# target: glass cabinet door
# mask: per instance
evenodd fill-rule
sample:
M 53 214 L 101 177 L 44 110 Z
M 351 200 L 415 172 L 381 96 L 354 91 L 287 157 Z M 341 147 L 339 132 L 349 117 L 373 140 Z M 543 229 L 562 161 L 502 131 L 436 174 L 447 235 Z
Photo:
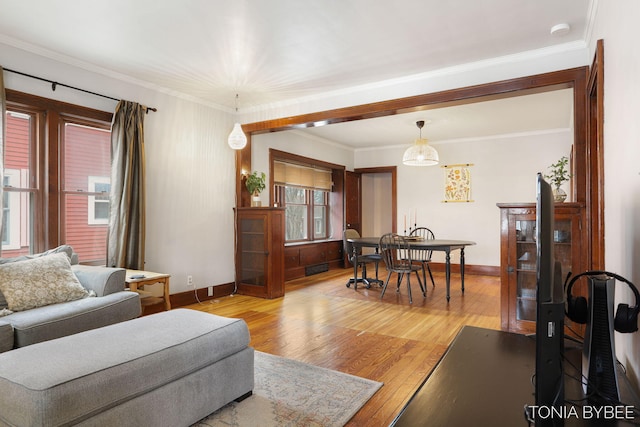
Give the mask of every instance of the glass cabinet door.
M 536 219 L 516 219 L 515 223 L 516 251 L 516 272 L 517 276 L 516 301 L 516 320 L 535 322 L 536 318 L 537 260 L 536 231 Z M 556 260 L 560 262 L 563 279 L 572 268 L 572 258 L 571 237 L 572 223 L 570 219 L 562 219 L 556 218 L 554 230 L 554 255 Z
M 536 269 L 537 257 L 535 220 L 516 220 L 516 240 L 517 244 L 516 263 L 517 284 L 516 295 L 516 320 L 536 321 Z
M 247 284 L 259 286 L 265 286 L 266 282 L 266 263 L 268 253 L 266 249 L 266 236 L 266 217 L 256 217 L 254 218 L 244 218 L 239 221 L 240 231 L 238 237 L 239 248 L 242 255 L 240 263 L 240 281 Z

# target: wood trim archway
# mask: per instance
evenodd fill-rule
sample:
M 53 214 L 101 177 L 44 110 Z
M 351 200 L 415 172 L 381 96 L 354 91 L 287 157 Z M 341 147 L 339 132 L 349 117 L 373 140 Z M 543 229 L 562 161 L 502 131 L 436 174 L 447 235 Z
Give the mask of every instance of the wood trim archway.
M 587 169 L 589 188 L 587 205 L 592 207 L 588 210 L 587 225 L 590 232 L 589 252 L 588 257 L 590 263 L 586 266 L 591 270 L 600 270 L 604 269 L 604 167 L 604 160 L 603 156 L 604 148 L 603 128 L 604 124 L 604 45 L 603 40 L 598 40 L 594 59 L 590 71 L 587 88 L 588 98 L 587 106 L 588 132 L 587 136 L 588 140 L 587 144 L 589 164 Z
M 589 67 L 579 67 L 570 69 L 437 92 L 378 102 L 246 124 L 242 126 L 249 139 L 247 146 L 236 153 L 236 165 L 237 169 L 236 190 L 237 206 L 247 206 L 249 198 L 241 183 L 240 170 L 251 170 L 251 135 L 263 133 L 315 126 L 320 122 L 330 124 L 431 109 L 536 93 L 568 88 L 573 88 L 574 126 L 573 191 L 576 201 L 585 205 L 583 224 L 594 225 L 586 220 L 602 216 L 603 205 L 599 202 L 602 189 L 593 187 L 593 178 L 600 176 L 592 170 L 601 160 L 602 155 L 587 137 L 587 87 L 589 72 Z M 592 245 L 604 242 L 603 228 L 594 231 L 600 235 L 584 240 L 587 244 L 586 253 L 593 254 Z

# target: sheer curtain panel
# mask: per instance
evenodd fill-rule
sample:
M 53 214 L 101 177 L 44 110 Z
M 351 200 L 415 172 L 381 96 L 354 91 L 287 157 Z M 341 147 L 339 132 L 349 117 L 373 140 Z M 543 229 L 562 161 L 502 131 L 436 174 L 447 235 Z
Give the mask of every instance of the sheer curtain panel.
M 145 206 L 146 202 L 145 183 L 144 119 L 147 108 L 137 103 L 126 101 L 119 101 L 114 114 L 111 137 L 111 179 L 109 229 L 107 247 L 107 265 L 131 269 L 144 269 L 145 245 L 145 227 L 146 223 Z

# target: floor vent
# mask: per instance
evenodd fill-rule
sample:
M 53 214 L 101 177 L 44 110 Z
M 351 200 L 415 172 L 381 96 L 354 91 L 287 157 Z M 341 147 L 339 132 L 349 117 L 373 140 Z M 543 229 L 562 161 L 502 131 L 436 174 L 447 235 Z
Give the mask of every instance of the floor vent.
M 315 265 L 313 266 L 309 266 L 305 268 L 305 275 L 308 276 L 328 271 L 329 269 L 329 265 L 328 263 L 324 263 L 322 264 Z

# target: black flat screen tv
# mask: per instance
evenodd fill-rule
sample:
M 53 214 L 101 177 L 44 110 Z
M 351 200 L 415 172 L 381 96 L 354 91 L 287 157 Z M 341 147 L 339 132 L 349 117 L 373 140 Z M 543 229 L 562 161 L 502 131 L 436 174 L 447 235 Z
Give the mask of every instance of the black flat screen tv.
M 564 292 L 562 280 L 560 263 L 556 261 L 554 253 L 554 200 L 551 186 L 544 179 L 542 175 L 538 173 L 537 180 L 536 228 L 536 247 L 537 251 L 536 266 L 537 282 L 536 343 L 535 398 L 537 406 L 554 407 L 560 409 L 564 402 L 563 354 L 564 350 Z M 537 426 L 546 424 L 536 422 Z

